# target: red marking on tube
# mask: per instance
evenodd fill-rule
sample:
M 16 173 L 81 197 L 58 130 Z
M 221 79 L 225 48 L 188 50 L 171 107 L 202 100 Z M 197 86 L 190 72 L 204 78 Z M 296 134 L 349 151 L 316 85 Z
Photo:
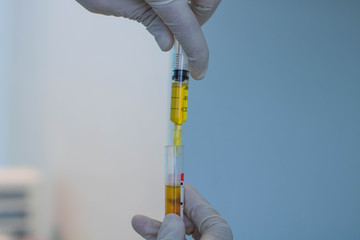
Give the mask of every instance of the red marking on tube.
M 181 173 L 181 181 L 184 181 L 184 173 Z

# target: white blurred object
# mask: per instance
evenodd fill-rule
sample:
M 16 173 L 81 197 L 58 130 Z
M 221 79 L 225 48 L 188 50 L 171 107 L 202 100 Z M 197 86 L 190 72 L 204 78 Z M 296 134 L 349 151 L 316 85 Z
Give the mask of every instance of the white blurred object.
M 44 225 L 43 212 L 46 205 L 42 200 L 43 194 L 42 190 L 43 181 L 40 172 L 34 169 L 24 167 L 18 168 L 6 168 L 0 169 L 0 240 L 17 239 L 25 237 L 44 237 Z
M 140 239 L 130 226 L 132 215 L 140 213 L 162 219 L 164 212 L 164 177 L 164 147 L 167 143 L 169 118 L 170 66 L 170 54 L 161 52 L 152 37 L 141 24 L 124 19 L 91 14 L 75 1 L 43 1 L 39 0 L 27 1 L 15 1 L 7 0 L 8 9 L 7 28 L 0 30 L 7 36 L 13 36 L 16 41 L 8 41 L 4 47 L 12 49 L 3 59 L 13 58 L 9 62 L 11 89 L 9 104 L 11 123 L 9 127 L 9 162 L 15 164 L 38 166 L 52 179 L 45 182 L 54 194 L 54 214 L 58 237 L 64 240 Z

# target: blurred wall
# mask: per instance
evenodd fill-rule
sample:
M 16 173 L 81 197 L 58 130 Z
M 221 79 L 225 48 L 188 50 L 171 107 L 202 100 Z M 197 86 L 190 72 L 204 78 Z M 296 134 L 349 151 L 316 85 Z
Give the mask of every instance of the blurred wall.
M 13 36 L 9 34 L 10 26 L 13 21 L 13 17 L 8 13 L 11 12 L 11 6 L 7 3 L 1 0 L 0 5 L 0 166 L 3 166 L 7 164 L 9 159 L 8 156 L 8 143 L 9 112 L 10 86 L 10 69 L 12 60 L 11 47 Z
M 185 160 L 187 182 L 194 184 L 231 224 L 236 239 L 360 239 L 360 73 L 360 1 L 308 1 L 222 1 L 217 12 L 204 28 L 209 45 L 211 58 L 207 78 L 200 82 L 192 81 L 189 90 L 188 122 L 184 125 Z
M 43 170 L 48 177 L 49 186 L 54 196 L 54 205 L 55 227 L 51 231 L 61 239 L 86 239 L 90 240 L 107 239 L 141 239 L 131 228 L 131 217 L 137 213 L 145 214 L 162 220 L 164 212 L 163 206 L 164 146 L 167 142 L 169 96 L 170 56 L 166 53 L 162 53 L 152 37 L 140 24 L 122 19 L 92 14 L 88 12 L 75 1 L 42 1 L 6 1 L 5 5 L 12 11 L 7 15 L 14 18 L 7 30 L 6 35 L 14 36 L 12 70 L 9 79 L 11 83 L 9 136 L 9 156 L 12 165 L 31 165 Z

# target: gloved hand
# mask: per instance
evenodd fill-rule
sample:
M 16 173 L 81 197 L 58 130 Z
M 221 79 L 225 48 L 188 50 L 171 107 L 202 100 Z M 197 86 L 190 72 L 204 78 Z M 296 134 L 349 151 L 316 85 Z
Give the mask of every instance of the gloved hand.
M 185 234 L 190 235 L 196 240 L 232 240 L 233 238 L 231 228 L 227 223 L 211 205 L 193 188 L 189 185 L 185 184 L 185 198 L 184 221 L 176 214 L 168 214 L 164 219 L 163 223 L 145 216 L 139 215 L 134 216 L 132 220 L 132 225 L 135 231 L 139 233 L 143 237 L 148 240 L 185 240 Z
M 174 42 L 174 35 L 183 48 L 189 59 L 189 71 L 194 79 L 202 79 L 205 75 L 207 68 L 209 56 L 208 47 L 200 26 L 204 24 L 212 15 L 220 2 L 220 0 L 192 0 L 190 7 L 187 0 L 76 0 L 83 6 L 91 12 L 128 18 L 142 23 L 154 37 L 160 48 L 164 51 L 170 50 Z

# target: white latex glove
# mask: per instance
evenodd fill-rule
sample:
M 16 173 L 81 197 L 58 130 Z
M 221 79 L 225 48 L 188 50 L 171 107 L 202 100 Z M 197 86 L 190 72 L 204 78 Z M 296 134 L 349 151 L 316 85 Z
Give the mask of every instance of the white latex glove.
M 200 26 L 208 20 L 214 12 L 221 0 L 192 0 L 190 7 L 187 0 L 76 0 L 83 6 L 91 12 L 128 18 L 142 23 L 154 37 L 160 48 L 164 51 L 170 50 L 174 42 L 174 35 L 183 48 L 189 59 L 189 71 L 194 79 L 203 79 L 207 70 L 209 55 L 208 47 Z
M 163 223 L 145 216 L 139 215 L 134 216 L 132 220 L 132 225 L 135 231 L 141 235 L 144 238 L 148 240 L 185 240 L 185 234 L 190 235 L 196 240 L 232 240 L 233 238 L 232 232 L 230 227 L 227 223 L 211 205 L 193 188 L 189 185 L 185 184 L 185 198 L 184 221 L 176 214 L 170 214 L 165 217 Z

